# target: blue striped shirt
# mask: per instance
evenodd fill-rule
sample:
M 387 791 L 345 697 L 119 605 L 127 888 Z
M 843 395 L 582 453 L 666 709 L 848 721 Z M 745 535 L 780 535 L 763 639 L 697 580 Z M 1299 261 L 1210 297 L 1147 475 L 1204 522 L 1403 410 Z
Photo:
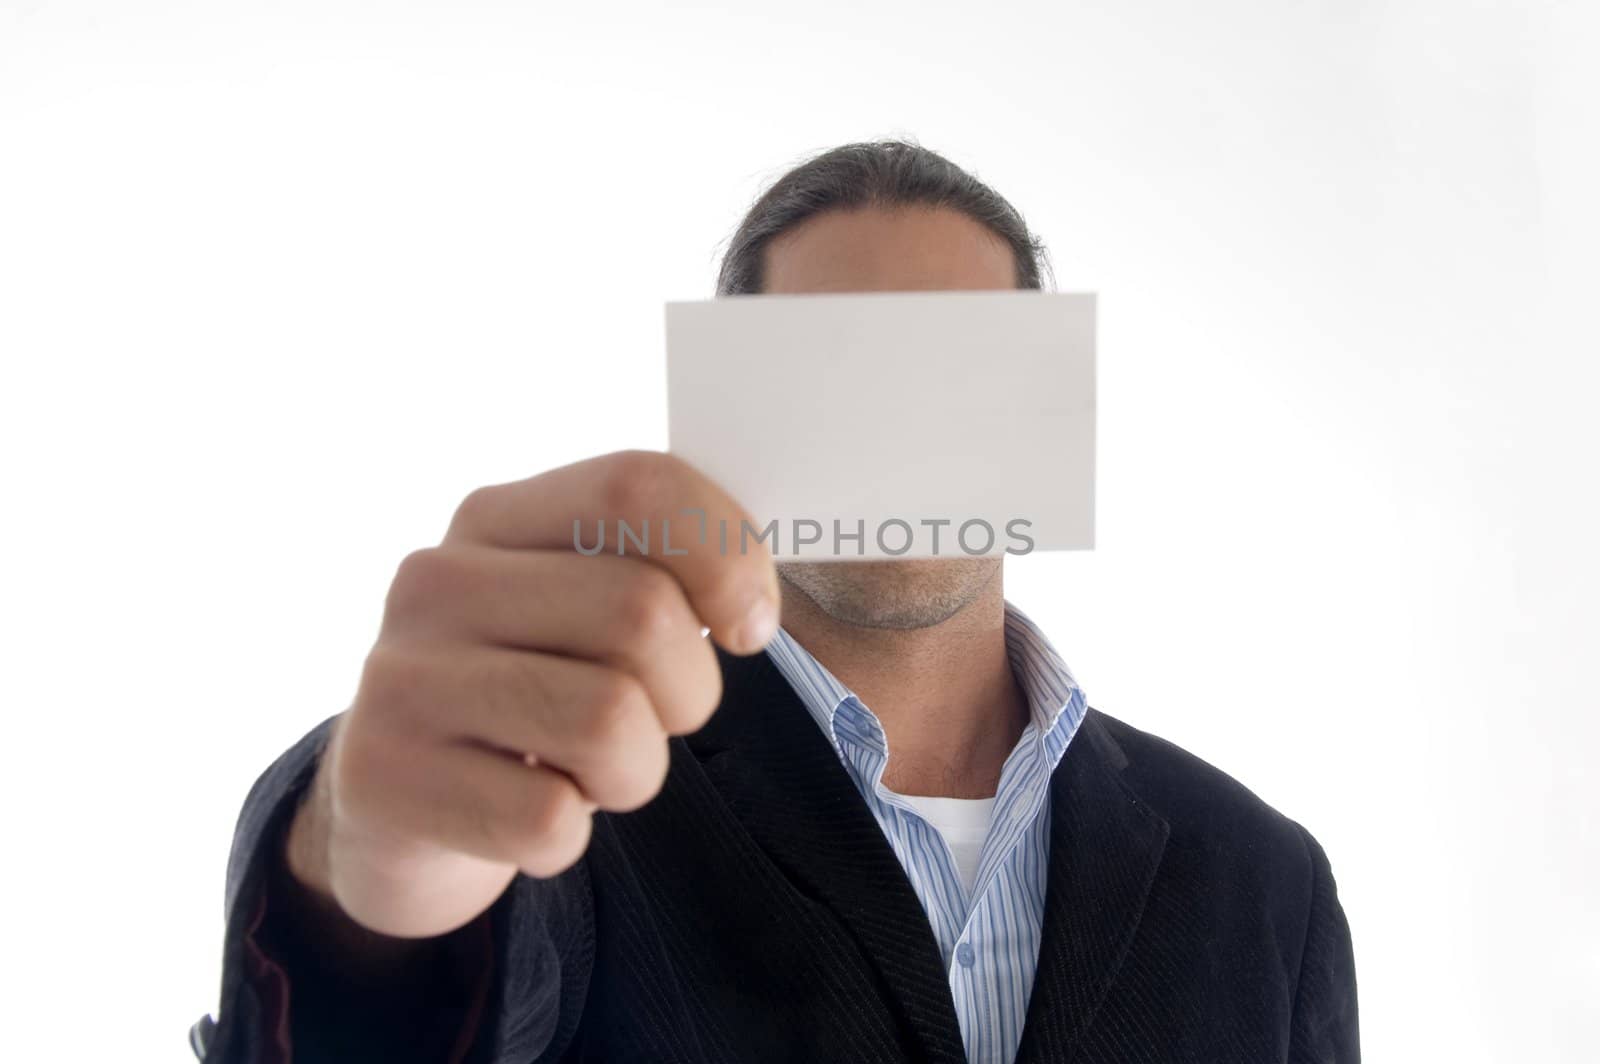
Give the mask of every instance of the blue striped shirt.
M 944 837 L 901 796 L 884 787 L 881 779 L 889 757 L 886 736 L 877 716 L 781 627 L 766 650 L 835 748 L 893 848 L 927 914 L 945 963 L 968 1060 L 972 1064 L 1009 1064 L 1015 1058 L 1038 959 L 1046 883 L 1049 830 L 1049 779 L 1087 711 L 1085 698 L 1067 667 L 1035 624 L 1008 602 L 1005 607 L 1005 640 L 1010 666 L 1029 703 L 1029 722 L 1004 763 L 995 798 L 992 823 L 982 849 L 974 888 L 969 898 Z

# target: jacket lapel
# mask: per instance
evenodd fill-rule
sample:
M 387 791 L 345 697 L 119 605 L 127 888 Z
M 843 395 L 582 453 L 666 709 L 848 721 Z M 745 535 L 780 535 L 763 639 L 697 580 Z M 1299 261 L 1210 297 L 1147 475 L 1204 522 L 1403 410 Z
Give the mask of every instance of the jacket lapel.
M 1091 708 L 1052 777 L 1050 847 L 1039 960 L 1016 1061 L 1020 1064 L 1068 1060 L 1110 987 L 1133 939 L 1170 830 L 1166 821 L 1138 800 L 1119 775 L 1126 758 Z
M 889 991 L 890 1006 L 916 1046 L 918 1059 L 941 1064 L 965 1064 L 965 1055 L 945 969 L 927 917 L 895 854 L 839 757 L 766 653 L 737 658 L 718 649 L 724 684 L 723 701 L 708 724 L 686 740 L 708 776 L 763 851 L 798 888 L 830 909 L 852 934 Z
M 925 913 L 897 857 L 831 745 L 767 655 L 735 657 L 717 649 L 725 683 L 722 703 L 708 724 L 685 741 L 757 844 L 799 889 L 822 902 L 846 925 L 886 985 L 895 1014 L 918 1048 L 917 1059 L 940 1064 L 965 1064 L 965 1053 L 943 962 Z M 1170 830 L 1167 822 L 1138 799 L 1119 775 L 1127 759 L 1092 708 L 1051 778 L 1050 848 L 1039 960 L 1016 1064 L 1068 1060 L 1117 974 L 1137 928 Z

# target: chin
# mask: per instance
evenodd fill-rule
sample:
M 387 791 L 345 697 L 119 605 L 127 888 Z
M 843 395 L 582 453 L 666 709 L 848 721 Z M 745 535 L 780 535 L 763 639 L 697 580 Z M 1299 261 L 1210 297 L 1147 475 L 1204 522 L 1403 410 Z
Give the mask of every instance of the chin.
M 982 595 L 1001 568 L 1001 556 L 969 558 L 924 558 L 908 560 L 777 562 L 778 573 L 787 585 L 805 596 L 832 619 L 858 627 L 884 629 L 921 629 L 945 622 Z

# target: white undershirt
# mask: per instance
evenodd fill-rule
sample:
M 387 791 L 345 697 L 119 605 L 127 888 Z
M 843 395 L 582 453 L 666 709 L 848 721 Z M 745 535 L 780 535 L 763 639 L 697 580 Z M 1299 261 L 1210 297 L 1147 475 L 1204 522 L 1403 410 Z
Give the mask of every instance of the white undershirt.
M 995 798 L 965 799 L 942 797 L 902 795 L 895 795 L 912 806 L 916 812 L 943 836 L 953 855 L 966 893 L 970 897 L 974 887 L 982 848 L 990 827 Z

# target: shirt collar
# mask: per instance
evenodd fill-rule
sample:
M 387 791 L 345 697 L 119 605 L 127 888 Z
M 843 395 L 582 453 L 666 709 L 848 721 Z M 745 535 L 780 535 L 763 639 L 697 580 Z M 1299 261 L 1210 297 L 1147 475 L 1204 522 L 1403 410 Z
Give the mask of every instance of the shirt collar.
M 1005 644 L 1013 673 L 1027 698 L 1033 733 L 1049 766 L 1055 766 L 1086 712 L 1086 698 L 1063 660 L 1035 623 L 1008 601 L 1005 605 Z M 838 711 L 848 702 L 860 707 L 860 699 L 780 626 L 765 650 L 838 752 L 843 753 L 841 731 L 847 739 L 883 744 L 882 735 L 862 736 L 854 714 L 841 730 Z

